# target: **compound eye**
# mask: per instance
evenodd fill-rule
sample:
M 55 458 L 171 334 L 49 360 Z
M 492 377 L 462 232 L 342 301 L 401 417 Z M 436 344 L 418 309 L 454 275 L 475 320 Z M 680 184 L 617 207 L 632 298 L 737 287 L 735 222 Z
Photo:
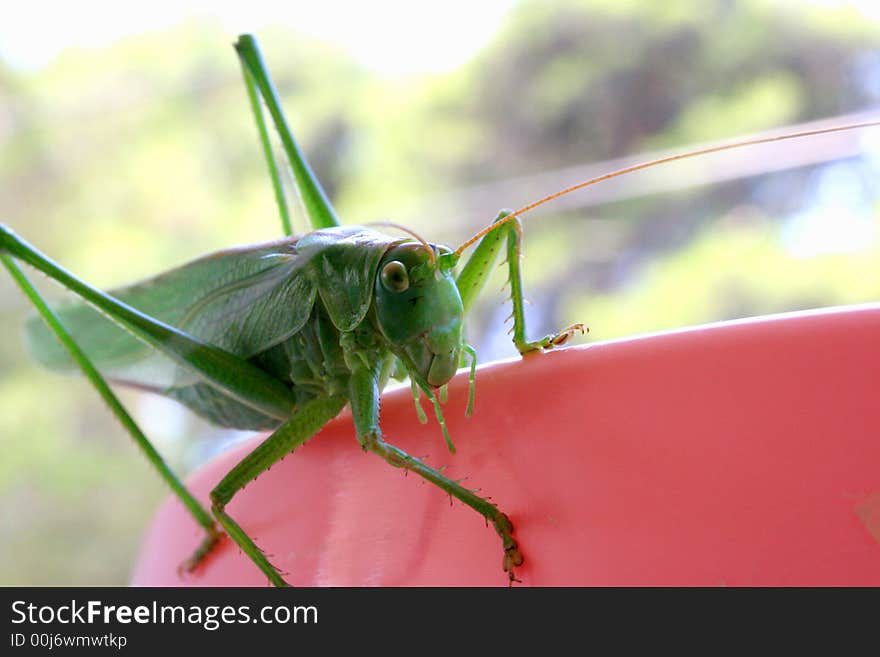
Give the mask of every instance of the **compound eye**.
M 405 265 L 398 261 L 391 261 L 384 266 L 381 273 L 381 281 L 383 285 L 387 290 L 398 293 L 406 291 L 409 286 L 409 277 Z

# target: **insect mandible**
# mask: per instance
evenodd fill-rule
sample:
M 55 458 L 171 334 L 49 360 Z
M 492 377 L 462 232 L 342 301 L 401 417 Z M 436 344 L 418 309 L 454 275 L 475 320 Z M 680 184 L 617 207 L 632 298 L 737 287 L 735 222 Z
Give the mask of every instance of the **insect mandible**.
M 253 37 L 245 35 L 236 44 L 283 217 L 287 217 L 279 176 L 270 150 L 259 98 L 264 102 L 280 137 L 314 232 L 223 252 L 194 261 L 144 282 L 103 294 L 69 274 L 3 227 L 0 237 L 3 262 L 50 328 L 31 321 L 30 338 L 41 360 L 50 367 L 82 369 L 205 532 L 204 540 L 184 566 L 194 571 L 226 532 L 274 584 L 283 585 L 285 580 L 225 508 L 242 487 L 310 437 L 349 404 L 360 445 L 396 467 L 415 472 L 482 514 L 498 533 L 509 583 L 524 559 L 507 515 L 498 507 L 384 440 L 379 425 L 379 395 L 393 373 L 409 375 L 416 397 L 421 391 L 432 403 L 449 448 L 453 450 L 436 393 L 465 361 L 473 368 L 477 358 L 462 336 L 463 318 L 480 291 L 501 250 L 507 251 L 513 305 L 514 343 L 521 353 L 555 348 L 584 327 L 578 324 L 533 341 L 526 337 L 520 264 L 520 215 L 556 197 L 622 173 L 662 163 L 656 161 L 581 183 L 513 212 L 501 212 L 494 223 L 454 250 L 426 242 L 420 237 L 391 237 L 370 227 L 342 227 L 291 134 Z M 173 398 L 219 425 L 274 432 L 224 478 L 212 492 L 209 511 L 178 480 L 108 388 L 98 368 L 114 380 L 148 388 Z M 104 319 L 89 305 L 61 307 L 55 317 L 7 253 L 40 269 L 113 319 Z M 455 269 L 464 250 L 480 240 L 478 248 L 458 274 Z

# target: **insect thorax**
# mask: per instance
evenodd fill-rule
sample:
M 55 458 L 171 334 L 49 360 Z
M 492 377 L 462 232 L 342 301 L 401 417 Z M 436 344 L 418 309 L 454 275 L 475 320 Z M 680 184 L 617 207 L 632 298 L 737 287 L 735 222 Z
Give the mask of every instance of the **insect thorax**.
M 341 344 L 343 336 L 331 321 L 319 295 L 308 319 L 300 330 L 284 340 L 248 360 L 290 387 L 294 394 L 297 407 L 319 396 L 346 394 L 350 374 Z M 249 430 L 267 430 L 279 426 L 279 420 L 263 414 L 229 398 L 206 384 L 199 384 L 170 390 L 165 393 L 213 423 L 230 428 Z M 358 341 L 359 350 L 377 363 L 383 362 L 390 357 L 390 353 L 366 317 L 361 325 L 355 329 L 352 337 Z

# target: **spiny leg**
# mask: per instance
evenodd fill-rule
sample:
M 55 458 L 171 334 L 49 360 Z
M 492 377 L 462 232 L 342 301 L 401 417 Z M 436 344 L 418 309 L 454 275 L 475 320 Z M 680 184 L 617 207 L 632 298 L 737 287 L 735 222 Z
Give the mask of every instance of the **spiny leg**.
M 0 254 L 0 260 L 54 334 L 63 345 L 108 406 L 172 491 L 181 501 L 198 524 L 205 530 L 206 534 L 195 553 L 202 558 L 208 554 L 217 543 L 221 535 L 211 515 L 198 501 L 170 469 L 155 448 L 123 406 L 99 372 L 69 333 L 58 318 L 13 259 L 5 254 Z
M 341 411 L 347 401 L 342 396 L 320 397 L 305 403 L 283 424 L 229 472 L 210 494 L 213 514 L 229 536 L 269 579 L 276 586 L 286 586 L 284 579 L 246 532 L 225 511 L 225 507 L 239 490 L 310 438 Z
M 535 341 L 529 341 L 526 336 L 526 332 L 524 308 L 524 298 L 521 269 L 522 251 L 521 247 L 522 237 L 522 227 L 518 218 L 507 223 L 500 229 L 507 233 L 507 262 L 508 262 L 514 325 L 513 340 L 515 345 L 521 354 L 543 349 L 547 350 L 563 344 L 576 332 L 585 333 L 585 326 L 578 322 L 554 334 L 547 335 Z M 500 216 L 506 216 L 506 212 Z
M 250 95 L 252 83 L 259 91 L 280 138 L 300 198 L 313 229 L 324 228 L 341 225 L 319 181 L 311 169 L 305 156 L 294 138 L 282 109 L 279 96 L 269 74 L 256 40 L 252 35 L 242 34 L 236 42 L 234 47 L 244 68 Z M 273 157 L 271 152 L 267 152 L 265 143 L 264 150 L 268 158 Z M 286 223 L 284 227 L 286 232 L 293 229 Z M 274 176 L 273 183 L 278 188 L 277 176 Z M 279 198 L 279 204 L 284 204 L 283 199 Z M 265 127 L 261 128 L 257 127 L 264 133 Z
M 563 344 L 576 332 L 584 333 L 586 329 L 583 324 L 574 324 L 557 333 L 548 335 L 533 341 L 527 340 L 524 309 L 524 299 L 521 269 L 521 251 L 522 229 L 518 218 L 503 225 L 483 238 L 463 268 L 456 280 L 466 313 L 484 286 L 501 249 L 502 242 L 506 237 L 507 257 L 513 309 L 512 315 L 514 323 L 513 342 L 521 354 L 539 350 L 547 350 Z M 496 222 L 511 213 L 503 209 L 494 221 Z
M 458 499 L 475 510 L 491 522 L 501 539 L 504 553 L 502 564 L 503 570 L 507 572 L 510 583 L 517 581 L 515 574 L 515 568 L 523 564 L 523 556 L 513 536 L 513 526 L 507 515 L 499 510 L 497 506 L 443 475 L 438 471 L 400 449 L 386 442 L 376 433 L 369 433 L 359 437 L 363 448 L 377 454 L 392 466 L 412 471 Z
M 285 194 L 282 179 L 278 167 L 265 121 L 262 105 L 260 101 L 259 91 L 246 63 L 241 59 L 242 72 L 252 112 L 254 116 L 261 144 L 266 161 L 280 215 L 284 235 L 293 235 L 293 229 L 290 212 Z M 260 58 L 259 63 L 263 63 Z
M 516 581 L 515 568 L 523 564 L 523 556 L 513 536 L 513 526 L 507 515 L 502 512 L 493 504 L 432 468 L 398 448 L 384 441 L 379 426 L 379 393 L 376 368 L 356 367 L 352 374 L 349 385 L 352 414 L 358 439 L 364 450 L 374 452 L 392 466 L 414 472 L 474 509 L 491 523 L 500 537 L 504 554 L 502 564 L 510 583 Z

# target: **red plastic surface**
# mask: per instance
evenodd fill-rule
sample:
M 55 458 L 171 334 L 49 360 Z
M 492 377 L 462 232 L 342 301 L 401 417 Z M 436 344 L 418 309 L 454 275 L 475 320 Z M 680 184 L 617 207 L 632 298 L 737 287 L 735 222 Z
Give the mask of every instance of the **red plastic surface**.
M 452 382 L 445 415 L 459 454 L 449 455 L 436 422 L 418 424 L 408 388 L 383 397 L 382 424 L 386 439 L 435 466 L 450 465 L 446 473 L 489 495 L 511 516 L 526 562 L 517 573 L 525 585 L 880 585 L 880 304 L 753 319 L 557 351 L 482 367 L 477 374 L 476 413 L 466 420 L 467 376 L 460 373 Z M 244 490 L 226 507 L 295 585 L 506 585 L 499 538 L 475 512 L 433 487 L 359 450 L 347 412 Z M 266 585 L 266 577 L 226 538 L 197 573 L 179 577 L 176 568 L 199 542 L 200 533 L 177 500 L 167 500 L 147 534 L 132 582 L 136 585 Z M 254 438 L 206 465 L 189 480 L 200 499 L 261 439 Z

